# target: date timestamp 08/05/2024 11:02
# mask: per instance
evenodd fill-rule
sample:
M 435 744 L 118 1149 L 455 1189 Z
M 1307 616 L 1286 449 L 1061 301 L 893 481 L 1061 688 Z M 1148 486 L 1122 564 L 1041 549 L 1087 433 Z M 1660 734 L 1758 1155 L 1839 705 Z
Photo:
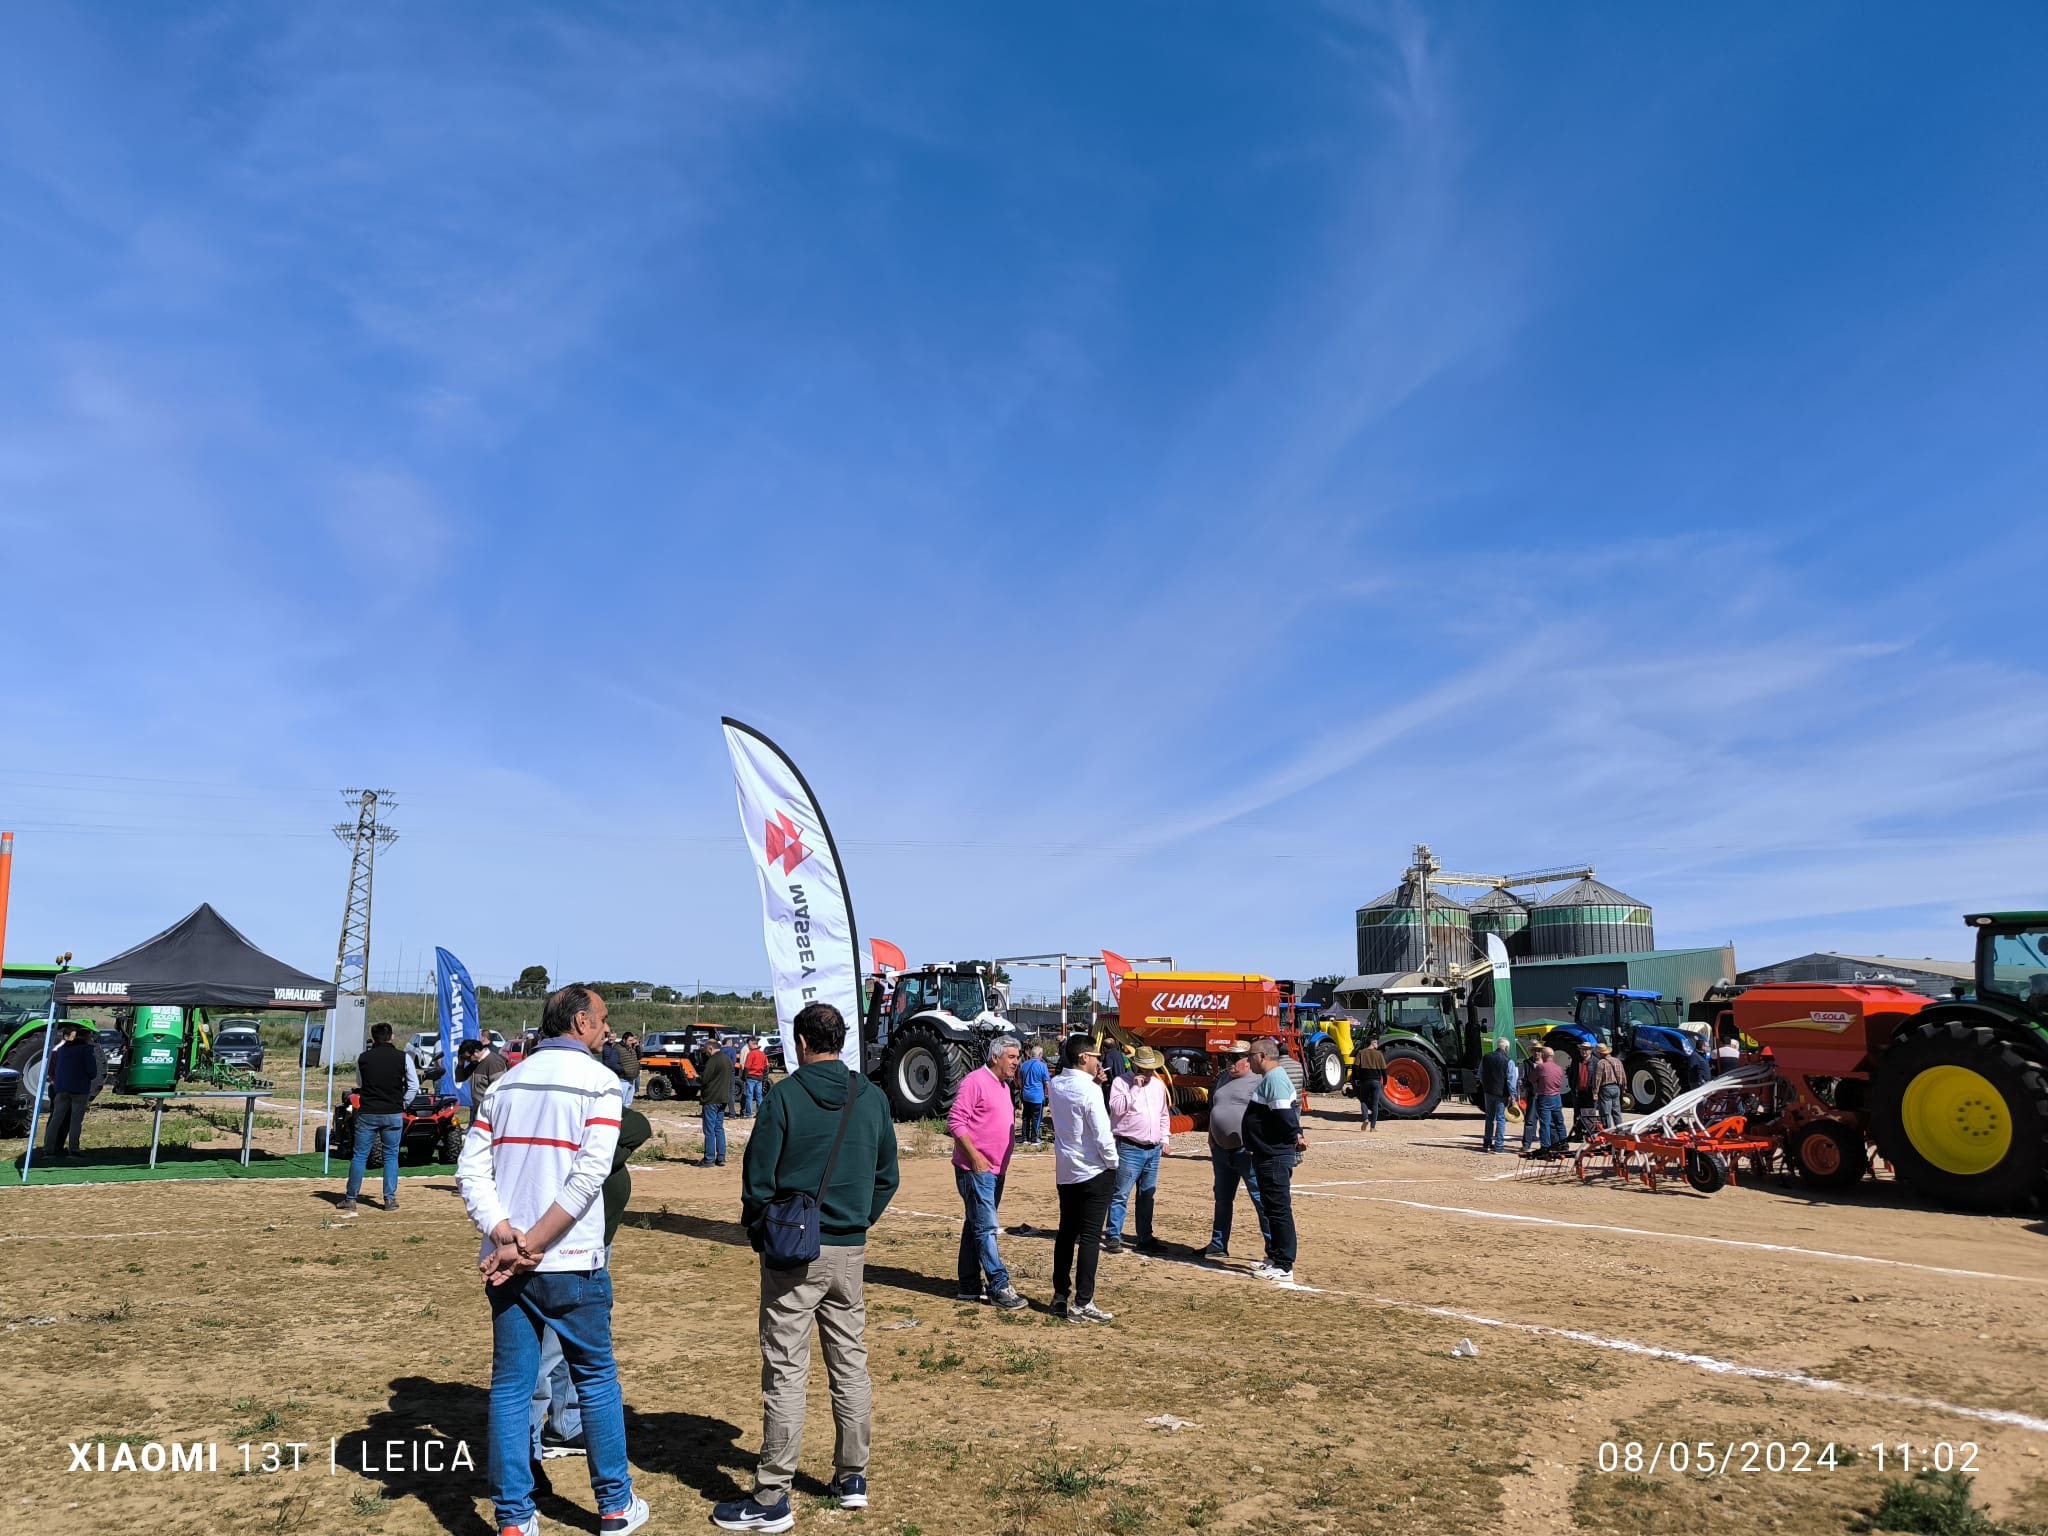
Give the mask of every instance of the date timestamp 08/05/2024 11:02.
M 1828 1442 L 1753 1440 L 1724 1442 L 1704 1441 L 1684 1442 L 1602 1441 L 1595 1462 L 1600 1473 L 1655 1475 L 1661 1471 L 1679 1475 L 1711 1476 L 1834 1472 L 1871 1458 L 1878 1472 L 1909 1476 L 1920 1471 L 1975 1473 L 1981 1449 L 1975 1442 L 1934 1442 L 1925 1446 L 1902 1442 L 1854 1447 Z

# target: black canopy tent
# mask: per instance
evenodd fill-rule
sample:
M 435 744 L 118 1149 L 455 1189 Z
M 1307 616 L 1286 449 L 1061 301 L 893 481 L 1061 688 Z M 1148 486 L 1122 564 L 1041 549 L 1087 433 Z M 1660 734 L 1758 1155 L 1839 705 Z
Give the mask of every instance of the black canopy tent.
M 100 965 L 66 972 L 55 979 L 55 1000 L 79 1006 L 166 1006 L 234 1011 L 286 1011 L 306 1013 L 335 1006 L 336 986 L 273 958 L 256 947 L 209 904 L 203 904 L 168 929 Z
M 336 985 L 294 968 L 260 950 L 210 905 L 205 904 L 153 937 L 98 965 L 61 973 L 54 981 L 53 1002 L 60 1007 L 172 1007 L 241 1013 L 273 1011 L 297 1012 L 303 1016 L 300 1047 L 299 1144 L 303 1150 L 307 1064 L 306 1034 L 312 1012 L 335 1008 Z M 30 1157 L 35 1132 L 32 1112 Z M 28 1160 L 25 1156 L 23 1178 L 28 1178 Z

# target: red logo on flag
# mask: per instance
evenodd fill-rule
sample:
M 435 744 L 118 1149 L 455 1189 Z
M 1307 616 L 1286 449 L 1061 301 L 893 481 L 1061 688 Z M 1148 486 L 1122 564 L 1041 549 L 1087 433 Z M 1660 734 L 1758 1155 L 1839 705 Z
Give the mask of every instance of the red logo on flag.
M 783 812 L 778 811 L 774 820 L 767 823 L 765 844 L 767 859 L 771 864 L 781 859 L 785 875 L 793 874 L 795 870 L 809 855 L 811 850 L 803 844 L 801 829 Z

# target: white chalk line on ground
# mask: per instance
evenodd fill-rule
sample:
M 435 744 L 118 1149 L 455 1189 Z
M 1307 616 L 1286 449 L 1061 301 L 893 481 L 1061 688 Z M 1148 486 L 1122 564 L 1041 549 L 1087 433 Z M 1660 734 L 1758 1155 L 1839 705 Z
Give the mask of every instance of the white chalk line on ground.
M 1353 1299 L 1535 1337 L 1551 1337 L 1647 1359 L 1687 1365 L 1705 1373 L 1798 1386 L 1901 1407 L 1939 1412 L 2048 1435 L 2048 1421 L 2015 1411 L 1977 1408 L 1866 1387 L 1798 1372 L 1744 1364 L 1707 1355 L 1540 1324 L 1516 1322 L 1408 1300 L 1290 1282 L 1276 1285 L 1275 1289 Z M 1222 1276 L 1248 1281 L 1258 1279 L 1250 1271 L 1153 1254 L 1143 1261 L 1189 1268 L 1207 1276 Z M 964 1217 L 893 1208 L 888 1213 L 963 1224 Z
M 1575 1221 L 1549 1217 L 1434 1204 L 1394 1197 L 1342 1195 L 1304 1186 L 1302 1194 L 1357 1202 L 1394 1204 L 1425 1211 L 1463 1215 L 1473 1218 L 1734 1247 L 1766 1252 L 1906 1269 L 1951 1277 L 1993 1280 L 2032 1285 L 2048 1284 L 2048 1278 L 1961 1269 L 1865 1255 L 1748 1240 Z

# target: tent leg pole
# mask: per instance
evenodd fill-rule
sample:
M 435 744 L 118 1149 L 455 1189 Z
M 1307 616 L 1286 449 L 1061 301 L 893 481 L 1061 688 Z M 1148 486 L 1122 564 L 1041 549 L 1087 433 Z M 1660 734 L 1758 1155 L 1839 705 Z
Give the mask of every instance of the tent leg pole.
M 301 1080 L 299 1093 L 297 1141 L 295 1151 L 303 1155 L 306 1109 L 306 1091 L 308 1070 L 307 1055 L 307 1046 L 310 1024 L 310 1014 L 302 1014 L 302 1027 L 300 1057 L 301 1061 Z
M 29 1180 L 40 1120 L 40 1112 L 44 1095 L 51 1089 L 52 1075 L 52 1043 L 56 1006 L 53 999 L 44 1035 L 42 1065 L 37 1092 L 32 1104 L 28 1141 L 24 1149 L 21 1182 L 24 1186 Z

